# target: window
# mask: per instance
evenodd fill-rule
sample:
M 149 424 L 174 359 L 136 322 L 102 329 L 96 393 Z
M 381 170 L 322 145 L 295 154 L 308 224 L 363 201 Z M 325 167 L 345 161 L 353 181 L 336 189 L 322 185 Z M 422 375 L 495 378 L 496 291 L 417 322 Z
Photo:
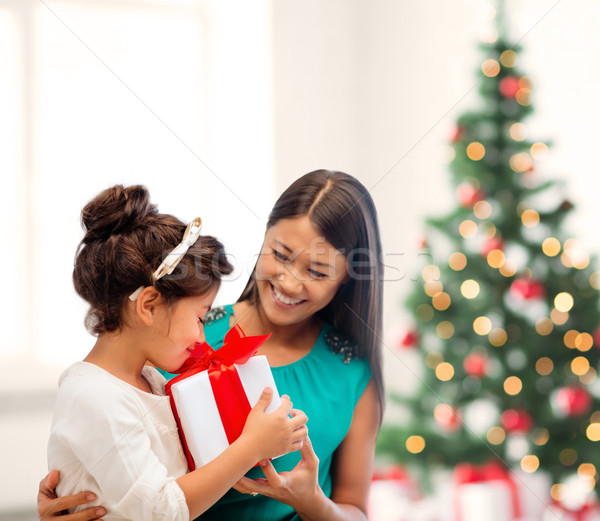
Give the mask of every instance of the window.
M 114 3 L 101 0 L 10 0 L 0 5 L 0 64 L 3 80 L 0 91 L 3 187 L 1 208 L 3 253 L 0 265 L 8 291 L 0 324 L 4 333 L 0 355 L 30 355 L 58 366 L 82 358 L 94 342 L 81 326 L 86 307 L 72 289 L 71 275 L 75 248 L 82 236 L 79 221 L 80 208 L 101 189 L 116 183 L 145 183 L 161 209 L 188 220 L 200 215 L 205 222 L 205 231 L 220 237 L 234 254 L 239 279 L 229 288 L 228 301 L 236 297 L 250 268 L 239 263 L 250 263 L 264 229 L 258 214 L 268 211 L 271 181 L 268 50 L 264 37 L 254 38 L 262 28 L 251 20 L 265 15 L 242 6 L 233 19 L 232 5 L 214 5 L 209 13 L 196 2 L 133 0 Z M 228 30 L 240 29 L 233 44 L 229 33 L 228 47 L 222 43 L 220 25 Z M 240 226 L 237 211 L 251 220 Z M 253 230 L 248 234 L 243 227 L 250 225 Z M 239 111 L 242 104 L 249 112 Z

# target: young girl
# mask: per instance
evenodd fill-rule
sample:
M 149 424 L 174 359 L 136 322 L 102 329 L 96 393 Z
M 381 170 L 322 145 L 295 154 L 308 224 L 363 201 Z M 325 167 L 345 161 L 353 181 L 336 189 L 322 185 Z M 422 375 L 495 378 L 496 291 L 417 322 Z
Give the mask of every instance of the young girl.
M 383 410 L 380 339 L 381 334 L 382 262 L 380 241 L 375 207 L 367 190 L 356 178 L 340 172 L 320 170 L 305 175 L 292 184 L 279 198 L 271 212 L 260 256 L 245 290 L 236 304 L 213 310 L 206 316 L 205 333 L 210 344 L 218 347 L 229 327 L 238 322 L 248 334 L 272 333 L 258 351 L 269 359 L 278 389 L 289 394 L 310 419 L 310 441 L 305 441 L 300 453 L 289 454 L 251 471 L 213 507 L 201 516 L 200 520 L 289 521 L 364 521 L 376 438 Z M 40 484 L 39 515 L 58 510 L 58 501 L 79 504 L 87 502 L 84 495 L 48 500 L 57 477 L 54 473 Z M 93 509 L 88 509 L 72 521 L 98 518 Z
M 195 343 L 203 338 L 203 319 L 211 306 L 223 275 L 232 271 L 221 244 L 212 237 L 200 236 L 200 220 L 196 220 L 187 228 L 172 215 L 158 213 L 143 186 L 116 186 L 102 192 L 82 210 L 82 222 L 86 232 L 77 252 L 73 277 L 76 292 L 91 305 L 85 322 L 98 341 L 84 360 L 68 368 L 61 377 L 48 449 L 49 467 L 60 470 L 63 478 L 58 488 L 59 495 L 86 490 L 94 492 L 107 513 L 105 519 L 158 520 L 188 520 L 198 516 L 213 504 L 257 462 L 298 449 L 306 432 L 306 416 L 298 411 L 291 412 L 291 402 L 284 396 L 280 409 L 270 414 L 264 413 L 273 393 L 267 389 L 248 417 L 242 434 L 224 453 L 206 465 L 188 474 L 168 398 L 164 396 L 164 378 L 146 362 L 167 371 L 175 371 L 188 357 Z

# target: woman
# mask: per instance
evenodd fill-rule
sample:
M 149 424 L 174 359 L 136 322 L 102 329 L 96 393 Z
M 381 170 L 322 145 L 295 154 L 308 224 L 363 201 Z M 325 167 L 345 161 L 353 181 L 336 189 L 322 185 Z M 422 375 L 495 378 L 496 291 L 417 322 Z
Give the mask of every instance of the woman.
M 218 348 L 228 328 L 237 322 L 250 335 L 272 333 L 259 352 L 269 360 L 279 392 L 290 395 L 296 406 L 307 414 L 310 439 L 299 453 L 284 456 L 251 471 L 227 495 L 198 519 L 204 520 L 240 519 L 262 521 L 302 520 L 307 521 L 364 520 L 376 438 L 383 412 L 383 392 L 380 337 L 381 325 L 382 279 L 381 247 L 375 207 L 367 190 L 358 180 L 342 172 L 319 170 L 299 178 L 281 195 L 270 214 L 261 253 L 248 283 L 236 305 L 214 309 L 206 319 L 205 334 L 210 344 Z M 40 485 L 39 512 L 46 519 L 54 512 L 76 502 L 84 503 L 85 494 L 51 500 L 57 476 L 51 473 Z M 96 508 L 63 518 L 67 521 L 98 519 Z

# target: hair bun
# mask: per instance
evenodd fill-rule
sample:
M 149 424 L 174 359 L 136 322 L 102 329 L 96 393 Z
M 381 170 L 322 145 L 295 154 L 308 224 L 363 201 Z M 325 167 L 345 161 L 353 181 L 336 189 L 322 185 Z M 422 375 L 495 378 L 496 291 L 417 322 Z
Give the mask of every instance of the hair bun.
M 150 203 L 150 195 L 145 186 L 137 185 L 125 187 L 121 185 L 116 185 L 101 192 L 84 207 L 81 214 L 81 222 L 86 234 L 82 242 L 88 244 L 97 240 L 106 240 L 112 235 L 126 233 L 142 224 L 148 216 L 157 212 L 156 206 Z

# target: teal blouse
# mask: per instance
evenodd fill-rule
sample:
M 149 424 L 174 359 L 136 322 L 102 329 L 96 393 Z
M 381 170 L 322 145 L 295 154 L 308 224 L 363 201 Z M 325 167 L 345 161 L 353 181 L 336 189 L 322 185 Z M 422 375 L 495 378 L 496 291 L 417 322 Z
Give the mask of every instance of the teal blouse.
M 363 393 L 371 377 L 369 365 L 366 360 L 352 359 L 344 355 L 343 346 L 340 353 L 330 347 L 339 345 L 332 327 L 326 324 L 322 329 L 312 350 L 302 358 L 290 364 L 271 368 L 278 392 L 289 395 L 295 407 L 307 413 L 309 434 L 315 451 L 319 459 L 319 484 L 328 498 L 332 490 L 331 466 L 333 454 L 348 432 L 356 404 Z M 197 521 L 226 521 L 230 520 L 259 521 L 298 521 L 298 517 L 290 506 L 265 496 L 242 494 L 232 489 L 215 505 L 197 519 Z M 216 349 L 222 345 L 234 310 L 230 305 L 212 310 L 206 318 L 204 329 L 207 342 Z M 278 472 L 292 470 L 300 460 L 300 452 L 296 451 L 273 460 L 273 465 Z M 256 466 L 246 474 L 250 479 L 265 478 L 260 468 Z M 174 376 L 163 372 L 167 378 Z

